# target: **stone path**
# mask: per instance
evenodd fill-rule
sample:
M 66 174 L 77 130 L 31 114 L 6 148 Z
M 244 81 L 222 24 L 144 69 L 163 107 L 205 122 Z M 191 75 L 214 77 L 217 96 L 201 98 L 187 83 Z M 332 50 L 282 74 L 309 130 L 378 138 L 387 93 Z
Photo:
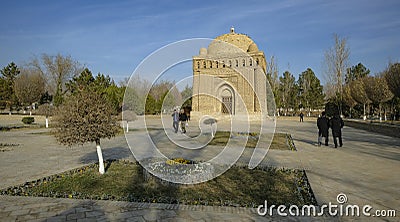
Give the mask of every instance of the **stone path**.
M 336 197 L 340 192 L 347 195 L 349 204 L 370 205 L 375 209 L 395 209 L 398 215 L 400 204 L 400 192 L 398 188 L 400 183 L 400 174 L 398 170 L 400 166 L 400 139 L 383 136 L 347 127 L 343 129 L 344 139 L 344 147 L 337 149 L 331 147 L 316 147 L 316 136 L 315 121 L 308 121 L 301 123 L 295 121 L 283 120 L 278 122 L 277 131 L 291 133 L 298 151 L 296 152 L 271 150 L 261 164 L 279 167 L 296 168 L 305 168 L 319 205 L 330 202 L 336 204 Z M 122 220 L 137 221 L 153 221 L 157 220 L 172 221 L 213 221 L 217 220 L 244 221 L 279 221 L 283 219 L 293 221 L 333 221 L 337 220 L 346 221 L 360 220 L 364 222 L 366 218 L 348 217 L 335 218 L 267 217 L 259 217 L 253 209 L 226 207 L 184 206 L 161 204 L 149 204 L 118 202 L 22 197 L 0 196 L 0 221 L 19 220 L 35 220 L 42 221 L 46 219 L 53 221 L 99 220 L 114 221 Z M 0 153 L 0 188 L 3 188 L 64 171 L 97 161 L 97 157 L 93 144 L 82 147 L 66 148 L 57 144 L 52 136 L 46 134 L 46 130 L 22 130 L 6 132 L 0 132 L 0 143 L 19 144 L 8 151 Z M 111 140 L 104 140 L 102 145 L 105 159 L 134 159 L 123 136 L 119 136 Z M 138 146 L 145 142 L 142 130 L 132 133 Z M 371 217 L 367 220 L 388 221 L 398 221 L 400 217 L 392 218 L 383 218 Z M 246 163 L 252 151 L 247 149 L 240 161 Z M 204 152 L 202 158 L 213 156 L 214 151 Z
M 57 199 L 53 198 L 0 196 L 0 221 L 199 221 L 280 221 L 284 220 L 291 221 L 338 221 L 338 218 L 320 218 L 316 219 L 304 217 L 291 217 L 289 216 L 284 218 L 276 216 L 269 217 L 264 217 L 258 216 L 255 209 L 232 207 L 197 206 L 181 205 L 158 204 L 120 202 L 116 201 Z
M 400 139 L 381 135 L 348 127 L 344 127 L 343 131 L 343 147 L 336 149 L 335 150 L 331 136 L 329 146 L 317 147 L 317 132 L 315 128 L 315 121 L 310 121 L 302 123 L 295 123 L 288 121 L 281 121 L 277 130 L 280 130 L 291 133 L 303 161 L 308 162 L 309 169 L 305 170 L 319 204 L 327 203 L 331 202 L 337 204 L 336 198 L 338 194 L 345 193 L 348 199 L 347 204 L 356 204 L 360 206 L 370 205 L 375 209 L 381 210 L 394 209 L 398 215 L 400 211 Z M 368 218 L 368 220 L 387 221 L 399 221 L 399 216 L 395 218 Z M 341 218 L 344 220 L 356 220 L 365 221 L 365 218 L 359 218 Z

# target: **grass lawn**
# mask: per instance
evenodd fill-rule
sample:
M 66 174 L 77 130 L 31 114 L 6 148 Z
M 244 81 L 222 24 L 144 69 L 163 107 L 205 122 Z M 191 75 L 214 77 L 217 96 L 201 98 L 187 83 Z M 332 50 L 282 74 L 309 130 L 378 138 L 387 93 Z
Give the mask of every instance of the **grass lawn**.
M 271 143 L 270 149 L 287 150 L 294 150 L 294 146 L 291 146 L 292 143 L 291 138 L 288 134 L 282 133 L 275 133 L 273 139 Z M 227 131 L 217 131 L 214 138 L 212 139 L 208 145 L 214 145 L 225 146 L 228 142 L 229 138 L 231 137 L 231 133 Z M 254 148 L 257 144 L 259 137 L 259 135 L 255 133 L 250 133 L 250 137 L 249 135 L 246 145 L 246 148 Z M 232 134 L 236 137 L 238 135 Z M 245 135 L 241 135 L 244 137 L 245 139 Z
M 300 206 L 306 204 L 314 204 L 315 200 L 309 187 L 304 171 L 266 168 L 267 169 L 252 169 L 233 167 L 222 175 L 210 181 L 195 185 L 177 185 L 164 182 L 152 176 L 146 178 L 142 168 L 139 164 L 125 161 L 109 161 L 105 164 L 108 168 L 104 175 L 100 175 L 97 170 L 98 165 L 94 164 L 68 172 L 27 183 L 23 185 L 2 190 L 1 194 L 9 195 L 38 196 L 95 199 L 105 199 L 129 201 L 199 205 L 235 206 L 256 207 L 267 200 L 269 204 L 296 204 Z

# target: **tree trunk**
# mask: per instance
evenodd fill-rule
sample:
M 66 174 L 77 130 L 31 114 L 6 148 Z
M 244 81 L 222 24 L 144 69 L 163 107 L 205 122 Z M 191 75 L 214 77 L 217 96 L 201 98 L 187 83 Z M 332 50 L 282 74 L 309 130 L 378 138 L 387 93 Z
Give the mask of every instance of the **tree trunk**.
M 49 125 L 48 117 L 46 116 L 45 123 L 47 129 Z
M 350 106 L 350 111 L 349 116 L 350 120 L 352 117 L 352 108 Z
M 104 164 L 102 152 L 100 145 L 100 140 L 97 140 L 96 143 L 97 152 L 99 161 L 99 172 L 100 174 L 104 174 L 105 173 Z
M 366 106 L 367 105 L 363 104 L 363 120 L 366 120 Z
M 386 105 L 384 108 L 384 121 L 387 121 L 387 116 L 386 109 Z
M 381 103 L 379 103 L 379 121 L 381 122 L 382 121 L 381 108 Z

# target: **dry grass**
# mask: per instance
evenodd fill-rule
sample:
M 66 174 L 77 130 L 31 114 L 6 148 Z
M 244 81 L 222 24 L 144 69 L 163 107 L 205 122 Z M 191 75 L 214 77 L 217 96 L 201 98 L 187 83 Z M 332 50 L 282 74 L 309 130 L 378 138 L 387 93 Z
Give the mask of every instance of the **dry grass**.
M 21 122 L 23 117 L 29 117 L 29 113 L 25 115 L 19 115 L 15 114 L 11 115 L 6 114 L 0 115 L 0 126 L 6 127 L 11 126 L 21 126 L 26 125 Z M 45 125 L 45 118 L 44 116 L 36 115 L 31 115 L 33 116 L 35 120 L 34 124 L 39 125 Z M 51 119 L 50 117 L 50 121 L 51 123 Z
M 288 138 L 287 134 L 283 133 L 275 133 L 273 139 L 271 143 L 270 149 L 285 150 L 289 150 L 291 149 L 288 144 Z M 231 137 L 231 133 L 226 131 L 217 131 L 213 139 L 208 145 L 212 145 L 225 146 L 228 142 Z M 257 144 L 259 136 L 255 133 L 253 136 L 251 132 L 246 144 L 246 148 L 254 148 Z

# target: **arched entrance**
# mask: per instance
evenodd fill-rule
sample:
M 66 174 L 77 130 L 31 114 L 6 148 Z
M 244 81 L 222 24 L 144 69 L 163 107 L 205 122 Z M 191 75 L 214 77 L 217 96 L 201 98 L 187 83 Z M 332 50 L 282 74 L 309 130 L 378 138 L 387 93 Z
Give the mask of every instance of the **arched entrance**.
M 221 113 L 224 114 L 232 114 L 233 112 L 233 98 L 232 93 L 231 91 L 227 89 L 223 89 L 223 91 L 221 93 L 221 101 L 222 99 L 221 108 Z

